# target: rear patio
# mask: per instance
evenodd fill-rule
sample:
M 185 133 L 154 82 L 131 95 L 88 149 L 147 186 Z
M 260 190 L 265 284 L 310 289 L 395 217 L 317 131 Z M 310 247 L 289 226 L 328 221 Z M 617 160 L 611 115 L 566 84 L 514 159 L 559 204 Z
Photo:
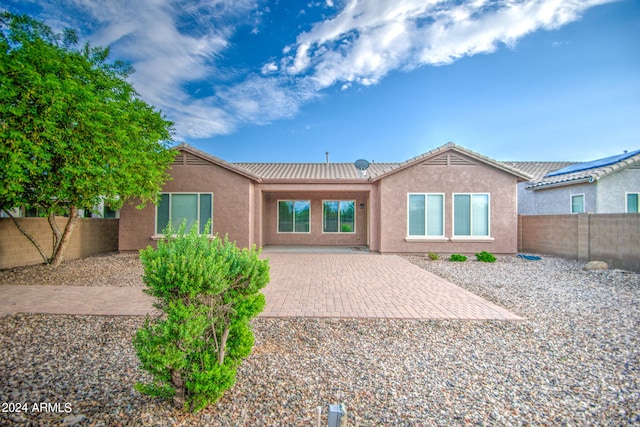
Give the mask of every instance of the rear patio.
M 363 247 L 327 247 L 267 246 L 261 256 L 270 260 L 270 283 L 263 289 L 266 299 L 266 307 L 259 317 L 373 318 L 422 319 L 454 319 L 477 320 L 487 319 L 520 320 L 518 316 L 418 267 L 400 256 L 371 254 Z M 57 271 L 43 266 L 33 266 L 0 272 L 0 315 L 22 312 L 31 313 L 98 315 L 144 315 L 152 310 L 152 299 L 143 293 L 142 272 L 137 256 L 123 254 L 68 261 Z M 131 275 L 122 269 L 132 269 Z
M 260 317 L 398 318 L 403 319 L 464 319 L 469 320 L 492 319 L 517 320 L 521 318 L 411 263 L 402 257 L 390 255 L 374 255 L 349 248 L 332 252 L 324 248 L 268 247 L 263 252 L 263 257 L 269 258 L 271 267 L 271 282 L 262 290 L 268 302 Z

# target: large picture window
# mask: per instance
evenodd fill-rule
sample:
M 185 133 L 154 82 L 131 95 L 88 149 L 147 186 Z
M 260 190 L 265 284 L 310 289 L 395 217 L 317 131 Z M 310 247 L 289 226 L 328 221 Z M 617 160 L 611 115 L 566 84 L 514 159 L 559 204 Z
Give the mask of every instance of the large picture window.
M 323 232 L 330 233 L 351 233 L 355 232 L 355 201 L 335 200 L 335 201 L 323 201 Z
M 489 194 L 454 194 L 454 236 L 476 236 L 489 237 L 489 221 L 490 215 Z
M 415 237 L 440 237 L 444 236 L 444 194 L 408 194 L 408 236 Z
M 310 200 L 280 200 L 278 203 L 278 233 L 310 233 Z
M 156 224 L 156 233 L 161 235 L 170 221 L 172 225 L 176 229 L 185 223 L 186 227 L 186 232 L 190 230 L 197 221 L 200 233 L 205 234 L 212 234 L 211 225 L 206 229 L 207 223 L 212 220 L 213 200 L 213 195 L 210 193 L 161 193 L 160 202 L 157 207 Z

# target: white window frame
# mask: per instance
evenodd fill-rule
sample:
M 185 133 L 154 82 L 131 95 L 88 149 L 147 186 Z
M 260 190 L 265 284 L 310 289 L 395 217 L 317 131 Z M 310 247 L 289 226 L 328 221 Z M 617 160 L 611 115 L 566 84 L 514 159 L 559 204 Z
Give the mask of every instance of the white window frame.
M 431 193 L 413 192 L 409 192 L 407 195 L 407 219 L 406 240 L 448 240 L 445 236 L 445 219 L 446 215 L 445 210 L 445 193 Z M 424 217 L 425 225 L 425 235 L 410 235 L 410 216 L 409 201 L 411 195 L 421 195 L 425 197 L 425 219 Z M 438 235 L 428 235 L 428 223 L 427 204 L 427 200 L 429 195 L 440 195 L 442 199 L 442 234 Z
M 640 213 L 640 192 L 625 192 L 625 213 Z M 629 212 L 628 199 L 628 195 L 632 194 L 630 195 L 636 195 L 638 199 L 638 211 L 636 212 Z
M 312 208 L 310 199 L 278 199 L 276 202 L 276 228 L 277 234 L 311 234 L 312 226 L 312 219 L 311 210 Z M 294 202 L 294 210 L 293 227 L 294 231 L 280 231 L 280 227 L 279 214 L 280 211 L 279 206 L 280 202 Z M 295 202 L 309 202 L 309 231 L 295 231 Z
M 356 219 L 357 209 L 356 200 L 346 199 L 329 199 L 325 200 L 322 200 L 322 234 L 356 234 Z M 325 202 L 338 202 L 338 221 L 339 229 L 337 232 L 325 231 L 324 229 L 325 213 L 324 206 Z M 340 218 L 341 214 L 340 211 L 340 202 L 352 202 L 354 207 L 353 230 L 350 232 L 345 232 L 341 231 L 340 222 Z
M 474 192 L 476 193 L 467 192 L 465 193 L 452 193 L 452 204 L 451 206 L 452 212 L 451 224 L 452 228 L 452 240 L 494 240 L 491 236 L 491 193 L 485 192 Z M 459 235 L 455 234 L 455 195 L 466 195 L 470 196 L 470 221 L 471 225 L 470 230 L 471 235 Z M 487 235 L 473 235 L 473 216 L 472 201 L 474 195 L 487 195 Z
M 165 195 L 169 195 L 169 219 L 171 222 L 171 211 L 172 207 L 171 198 L 174 195 L 197 195 L 197 216 L 198 228 L 202 225 L 200 221 L 200 195 L 206 194 L 211 196 L 211 226 L 210 233 L 206 234 L 211 237 L 213 233 L 214 199 L 214 194 L 211 192 L 161 192 L 159 196 Z M 161 233 L 158 233 L 158 213 L 159 203 L 155 208 L 154 239 L 159 239 L 165 236 Z M 181 224 L 172 224 L 173 227 L 179 227 Z M 190 230 L 184 230 L 188 232 Z
M 570 201 L 570 213 L 573 214 L 585 213 L 586 211 L 586 203 L 585 194 L 583 193 L 578 193 L 576 194 L 572 194 L 571 193 L 569 203 Z M 575 197 L 582 197 L 582 212 L 574 212 L 573 209 L 573 198 Z

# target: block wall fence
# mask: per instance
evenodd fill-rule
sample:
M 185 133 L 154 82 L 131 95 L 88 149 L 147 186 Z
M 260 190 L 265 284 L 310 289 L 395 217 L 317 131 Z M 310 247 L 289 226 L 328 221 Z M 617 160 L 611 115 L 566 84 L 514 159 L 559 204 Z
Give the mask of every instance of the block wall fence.
M 64 256 L 65 260 L 81 258 L 99 254 L 114 252 L 118 252 L 118 239 L 119 219 L 79 218 Z M 28 265 L 40 264 L 44 261 L 35 247 L 18 229 L 11 218 L 0 218 L 0 269 L 5 269 Z M 41 246 L 47 255 L 51 255 L 53 240 L 52 233 L 46 218 L 16 218 L 25 230 L 30 233 Z M 67 218 L 60 217 L 55 219 L 62 231 L 66 224 Z
M 640 214 L 593 214 L 585 213 L 569 215 L 518 215 L 518 251 L 526 253 L 545 254 L 585 261 L 606 261 L 611 268 L 640 272 Z
M 585 261 L 598 260 L 607 262 L 611 268 L 640 272 L 640 214 L 576 214 L 572 215 L 518 215 L 518 252 L 551 255 Z M 119 219 L 80 218 L 78 221 L 65 255 L 65 259 L 75 259 L 100 254 L 118 252 Z M 0 269 L 5 269 L 42 263 L 42 259 L 33 245 L 19 231 L 11 219 L 3 217 L 0 221 Z M 18 218 L 22 226 L 36 238 L 46 252 L 50 254 L 52 246 L 52 236 L 46 218 Z M 63 229 L 67 218 L 57 218 L 58 225 Z

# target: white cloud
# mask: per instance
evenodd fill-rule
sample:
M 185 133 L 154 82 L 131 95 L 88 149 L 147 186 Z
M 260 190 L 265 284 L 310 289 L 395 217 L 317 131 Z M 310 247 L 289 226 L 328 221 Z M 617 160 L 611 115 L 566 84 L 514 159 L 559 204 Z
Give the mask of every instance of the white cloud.
M 269 74 L 279 70 L 278 65 L 274 62 L 270 62 L 265 64 L 264 64 L 261 70 L 261 73 L 264 74 Z
M 297 113 L 300 106 L 320 97 L 319 93 L 304 80 L 293 80 L 287 77 L 263 77 L 255 75 L 251 75 L 244 81 L 218 93 L 218 97 L 225 103 L 225 108 L 238 121 L 265 124 L 276 119 L 292 117 Z
M 376 84 L 392 70 L 414 68 L 419 66 L 448 64 L 462 57 L 494 51 L 500 44 L 512 45 L 525 35 L 540 29 L 553 29 L 580 18 L 581 14 L 588 8 L 612 0 L 507 0 L 503 1 L 475 0 L 460 3 L 435 0 L 350 0 L 341 12 L 333 18 L 318 23 L 310 30 L 299 35 L 291 56 L 285 50 L 283 63 L 290 64 L 286 69 L 291 75 L 304 75 L 315 83 L 318 90 L 340 83 L 353 82 L 365 85 Z

